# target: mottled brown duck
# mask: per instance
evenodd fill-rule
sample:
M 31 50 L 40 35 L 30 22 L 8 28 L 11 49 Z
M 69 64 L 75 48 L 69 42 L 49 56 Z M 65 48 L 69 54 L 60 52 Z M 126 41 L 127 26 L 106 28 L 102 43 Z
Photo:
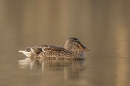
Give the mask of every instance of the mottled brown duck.
M 23 53 L 25 56 L 30 58 L 31 59 L 41 60 L 48 59 L 72 59 L 77 60 L 75 59 L 81 60 L 85 59 L 85 51 L 89 51 L 89 49 L 87 48 L 82 44 L 81 43 L 77 38 L 70 38 L 68 39 L 67 39 L 63 47 L 62 46 L 52 45 L 42 44 L 44 45 L 36 45 L 31 47 L 27 47 L 26 50 L 20 50 L 19 52 Z

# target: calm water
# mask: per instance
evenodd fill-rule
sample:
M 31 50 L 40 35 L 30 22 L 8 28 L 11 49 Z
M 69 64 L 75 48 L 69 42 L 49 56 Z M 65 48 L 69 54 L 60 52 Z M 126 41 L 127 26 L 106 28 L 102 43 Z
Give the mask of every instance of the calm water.
M 9 1 L 5 0 L 0 0 L 0 86 L 129 86 L 130 84 L 130 66 L 129 68 L 130 62 L 130 17 L 129 19 L 130 11 L 127 9 L 130 8 L 129 1 L 120 0 L 120 1 L 115 0 L 107 2 L 103 1 L 99 2 L 96 0 L 86 0 L 82 1 L 76 0 L 62 0 L 58 1 L 44 0 L 32 0 L 31 2 L 28 0 L 20 0 L 22 1 L 12 0 Z M 23 54 L 17 52 L 18 50 L 23 49 L 28 46 L 31 46 L 37 44 L 47 44 L 64 45 L 65 40 L 70 37 L 76 37 L 87 47 L 92 51 L 86 53 L 86 60 L 81 61 L 59 60 L 60 61 L 52 60 L 48 60 L 40 63 L 38 62 L 29 62 Z

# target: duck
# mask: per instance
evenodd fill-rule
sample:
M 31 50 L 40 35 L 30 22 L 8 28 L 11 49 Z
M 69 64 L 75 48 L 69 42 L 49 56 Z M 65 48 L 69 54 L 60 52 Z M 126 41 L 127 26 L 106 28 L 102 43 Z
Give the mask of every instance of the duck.
M 29 47 L 28 47 L 24 50 L 20 50 L 18 51 L 24 54 L 24 55 L 32 60 L 35 60 L 33 59 L 38 60 L 53 59 L 62 59 L 81 60 L 85 59 L 85 51 L 90 51 L 90 49 L 85 47 L 78 39 L 79 38 L 72 37 L 68 39 L 67 39 L 64 44 L 63 46 L 53 45 L 45 44 L 41 44 Z

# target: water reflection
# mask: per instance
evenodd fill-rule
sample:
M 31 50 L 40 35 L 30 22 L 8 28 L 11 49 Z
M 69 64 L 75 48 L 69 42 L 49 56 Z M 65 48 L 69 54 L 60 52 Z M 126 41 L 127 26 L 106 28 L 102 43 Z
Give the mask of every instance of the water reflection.
M 116 86 L 120 86 L 118 85 L 125 86 L 127 83 L 127 79 L 128 65 L 128 61 L 127 61 L 129 57 L 129 46 L 128 48 L 129 44 L 130 43 L 126 42 L 126 39 L 127 41 L 129 36 L 125 35 L 128 33 L 127 30 L 123 29 L 119 29 L 121 30 L 117 30 L 117 32 L 115 36 L 117 36 L 116 42 L 118 42 L 116 46 L 115 52 L 117 57 L 117 59 L 116 64 L 117 62 L 116 74 L 117 78 L 116 79 Z M 120 23 L 120 27 L 118 28 L 125 28 L 123 24 L 125 24 L 121 21 L 117 21 Z
M 84 70 L 85 70 L 85 63 L 84 65 L 85 61 L 86 60 L 50 60 L 36 61 L 30 61 L 27 57 L 26 59 L 20 60 L 18 60 L 19 68 L 30 69 L 31 71 L 36 70 L 42 71 L 47 72 L 45 71 L 51 72 L 51 71 L 55 72 L 62 71 L 66 74 L 67 74 L 68 77 L 72 78 L 76 78 L 77 75 L 78 77 L 78 73 Z

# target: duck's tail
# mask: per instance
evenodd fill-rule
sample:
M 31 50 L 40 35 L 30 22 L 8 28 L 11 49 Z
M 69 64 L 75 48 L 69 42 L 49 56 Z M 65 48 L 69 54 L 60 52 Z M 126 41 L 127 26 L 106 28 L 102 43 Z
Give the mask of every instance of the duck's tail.
M 26 50 L 20 50 L 18 52 L 24 53 L 23 54 L 27 57 L 31 57 L 32 53 Z

